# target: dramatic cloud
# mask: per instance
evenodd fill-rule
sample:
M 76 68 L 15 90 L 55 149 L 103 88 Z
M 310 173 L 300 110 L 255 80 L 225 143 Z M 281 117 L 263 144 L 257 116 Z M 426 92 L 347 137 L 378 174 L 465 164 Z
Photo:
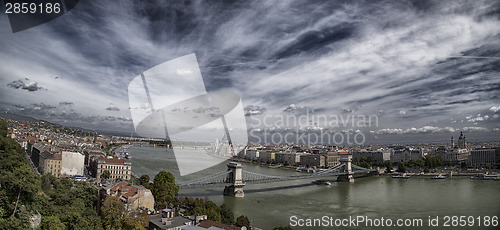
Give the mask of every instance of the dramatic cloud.
M 63 101 L 58 103 L 60 104 L 58 105 L 63 106 L 70 106 L 74 104 L 73 102 L 69 102 Z
M 413 127 L 408 129 L 382 129 L 374 131 L 370 131 L 370 133 L 375 134 L 406 134 L 439 133 L 453 133 L 461 130 L 469 132 L 485 132 L 489 131 L 489 129 L 482 127 L 464 127 L 460 129 L 456 129 L 451 127 L 443 127 L 443 128 L 431 126 L 423 126 L 425 127 L 417 128 Z
M 131 80 L 145 71 L 161 63 L 192 53 L 196 55 L 207 91 L 229 88 L 240 94 L 248 121 L 266 115 L 292 114 L 297 115 L 310 111 L 317 115 L 375 115 L 379 117 L 378 127 L 372 131 L 387 134 L 440 134 L 447 139 L 449 129 L 478 131 L 477 125 L 493 133 L 499 127 L 500 51 L 499 2 L 486 0 L 470 1 L 390 1 L 314 1 L 294 0 L 274 2 L 259 1 L 217 2 L 200 1 L 184 2 L 135 0 L 118 3 L 111 1 L 83 1 L 69 14 L 21 33 L 11 33 L 7 20 L 0 20 L 1 61 L 0 104 L 21 105 L 24 113 L 70 124 L 131 132 L 134 127 L 120 125 L 131 116 L 127 88 Z M 34 110 L 30 105 L 42 101 L 48 104 L 59 104 L 59 108 Z M 174 74 L 181 76 L 189 74 L 188 69 L 174 69 Z M 30 93 L 42 89 L 40 84 L 51 89 L 43 93 Z M 62 116 L 62 109 L 74 108 L 73 117 L 68 110 Z M 145 104 L 134 109 L 149 110 L 149 105 Z M 103 101 L 113 103 L 103 109 Z M 30 81 L 17 76 L 32 76 Z M 10 106 L 4 109 L 21 109 Z M 75 104 L 64 104 L 61 100 Z
M 500 113 L 500 106 L 495 106 L 497 107 L 494 106 L 489 109 L 489 110 L 494 113 L 496 114 Z
M 265 110 L 265 108 L 257 105 L 249 105 L 245 107 L 244 106 L 245 116 L 251 116 L 263 114 Z
M 42 110 L 53 109 L 57 107 L 55 106 L 49 105 L 42 103 L 38 103 L 40 104 L 34 103 L 36 104 L 33 104 L 35 110 Z
M 120 109 L 112 104 L 110 104 L 110 106 L 106 108 L 106 110 L 113 111 L 120 111 Z
M 306 111 L 308 108 L 304 106 L 297 106 L 294 104 L 290 104 L 290 105 L 285 107 L 283 110 L 283 112 L 291 113 L 295 113 L 299 112 L 300 113 Z
M 15 89 L 21 89 L 26 90 L 31 92 L 40 90 L 44 89 L 43 87 L 39 86 L 38 87 L 38 82 L 25 82 L 25 80 L 28 81 L 30 80 L 26 78 L 24 79 L 19 79 L 7 84 L 7 86 L 8 86 Z

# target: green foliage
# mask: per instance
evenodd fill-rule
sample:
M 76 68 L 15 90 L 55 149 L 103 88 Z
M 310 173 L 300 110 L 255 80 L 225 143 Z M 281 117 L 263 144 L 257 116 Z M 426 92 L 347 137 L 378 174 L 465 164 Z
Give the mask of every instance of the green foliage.
M 236 218 L 235 226 L 239 227 L 243 227 L 243 226 L 247 227 L 248 230 L 250 227 L 250 222 L 247 216 L 242 215 Z
M 406 171 L 407 170 L 404 162 L 400 162 L 398 166 L 397 172 L 405 173 Z
M 66 227 L 60 220 L 57 216 L 42 216 L 40 227 L 43 230 L 62 230 L 66 229 Z
M 8 133 L 8 125 L 6 121 L 7 120 L 1 119 L 0 120 L 0 136 L 2 137 L 6 137 Z
M 214 221 L 230 225 L 234 224 L 234 213 L 228 205 L 224 204 L 217 206 L 214 202 L 210 201 L 206 201 L 202 199 L 196 198 L 197 199 L 189 198 L 185 198 L 180 200 L 181 205 L 187 208 L 184 215 L 194 215 L 197 213 L 200 215 L 207 215 L 207 218 Z
M 104 229 L 116 229 L 139 230 L 144 229 L 143 225 L 146 225 L 148 221 L 145 221 L 144 215 L 139 218 L 135 218 L 129 217 L 125 215 L 125 205 L 118 197 L 112 196 L 108 196 L 104 202 L 101 208 L 102 216 L 102 221 Z
M 144 229 L 144 228 L 141 223 L 137 221 L 137 219 L 130 217 L 126 217 L 121 220 L 122 225 L 122 229 L 133 230 L 139 230 Z
M 222 222 L 222 223 L 230 225 L 234 224 L 234 213 L 229 206 L 224 203 L 220 206 L 220 210 L 219 212 L 221 216 Z
M 66 179 L 59 180 L 50 174 L 39 176 L 28 166 L 26 157 L 20 146 L 13 139 L 2 137 L 0 140 L 0 145 L 3 151 L 0 154 L 0 197 L 0 229 L 29 229 L 29 217 L 34 213 L 40 213 L 42 217 L 41 229 L 87 229 L 97 230 L 102 229 L 100 218 L 97 215 L 96 210 L 97 190 L 88 183 L 84 182 L 72 182 Z
M 157 205 L 165 206 L 170 205 L 174 203 L 179 190 L 179 186 L 175 184 L 175 177 L 169 172 L 164 171 L 160 171 L 155 177 L 151 189 Z
M 22 210 L 18 212 L 17 216 L 11 216 L 5 219 L 0 219 L 0 230 L 13 230 L 26 229 L 30 229 L 30 215 L 26 212 Z
M 386 167 L 386 173 L 391 173 L 392 169 L 393 171 L 393 166 L 391 162 L 388 161 L 387 163 L 386 161 L 384 166 Z
M 110 171 L 106 170 L 104 171 L 103 172 L 101 176 L 101 178 L 105 179 L 109 179 L 111 176 L 111 175 Z
M 439 156 L 425 156 L 424 161 L 425 162 L 424 165 L 429 168 L 435 168 L 439 167 L 444 166 L 443 162 L 443 158 L 442 157 L 438 155 Z
M 5 194 L 6 198 L 2 199 L 3 209 L 8 212 L 11 212 L 14 216 L 20 204 L 28 204 L 33 201 L 33 199 L 40 187 L 40 177 L 33 172 L 26 163 L 26 159 L 18 154 L 13 154 L 10 148 L 6 152 L 0 153 L 0 160 L 2 163 L 0 166 L 0 175 L 1 193 Z
M 405 163 L 405 166 L 411 168 L 421 168 L 425 166 L 425 160 L 423 159 L 419 159 L 417 160 L 411 160 Z
M 368 168 L 379 166 L 383 166 L 385 164 L 383 163 L 378 161 L 375 157 L 370 156 L 368 157 L 354 158 L 352 163 L 361 167 Z
M 139 179 L 139 184 L 147 188 L 150 188 L 151 186 L 150 179 L 149 175 L 145 174 L 143 174 Z
M 109 196 L 111 197 L 107 197 L 103 204 L 101 208 L 102 218 L 103 225 L 105 229 L 121 229 L 122 224 L 122 220 L 124 217 L 125 210 L 125 206 L 123 202 L 121 202 L 119 198 L 114 196 Z

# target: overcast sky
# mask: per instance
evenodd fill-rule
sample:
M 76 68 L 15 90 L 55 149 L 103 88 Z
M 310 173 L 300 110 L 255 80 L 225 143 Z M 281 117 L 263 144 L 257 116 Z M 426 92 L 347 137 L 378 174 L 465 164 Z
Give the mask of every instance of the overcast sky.
M 7 16 L 0 13 L 0 105 L 3 111 L 9 111 L 72 126 L 129 133 L 133 131 L 127 88 L 130 82 L 141 73 L 159 64 L 192 53 L 196 54 L 207 91 L 230 89 L 240 94 L 243 105 L 246 109 L 248 127 L 253 128 L 257 120 L 262 121 L 266 116 L 274 119 L 291 114 L 297 116 L 311 111 L 310 116 L 332 115 L 339 116 L 378 116 L 378 124 L 365 127 L 329 127 L 337 131 L 363 132 L 372 141 L 404 141 L 447 140 L 453 134 L 456 140 L 461 130 L 470 139 L 481 138 L 500 139 L 500 2 L 495 0 L 487 1 L 301 1 L 153 1 L 82 1 L 70 12 L 45 24 L 20 32 L 12 33 Z M 312 122 L 309 128 L 325 128 Z M 255 128 L 282 129 L 286 127 L 257 127 Z

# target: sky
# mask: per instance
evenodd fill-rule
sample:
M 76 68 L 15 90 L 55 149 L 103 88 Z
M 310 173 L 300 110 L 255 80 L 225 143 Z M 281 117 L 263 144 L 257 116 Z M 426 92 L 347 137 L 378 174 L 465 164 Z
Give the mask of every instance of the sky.
M 82 1 L 63 16 L 31 29 L 13 33 L 6 13 L 0 13 L 0 111 L 22 114 L 64 125 L 128 134 L 135 133 L 129 103 L 128 86 L 132 80 L 152 67 L 192 53 L 196 55 L 206 91 L 231 90 L 240 95 L 250 136 L 254 141 L 266 133 L 338 133 L 344 135 L 362 133 L 367 143 L 388 142 L 409 142 L 447 140 L 453 135 L 456 141 L 461 130 L 471 140 L 477 139 L 500 140 L 500 1 L 326 1 L 262 1 L 104 1 Z M 300 124 L 301 115 L 306 121 Z

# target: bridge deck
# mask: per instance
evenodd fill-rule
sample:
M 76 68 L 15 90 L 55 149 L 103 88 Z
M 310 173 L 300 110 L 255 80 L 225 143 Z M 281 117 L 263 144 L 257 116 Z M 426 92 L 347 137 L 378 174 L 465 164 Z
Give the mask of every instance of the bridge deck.
M 273 176 L 260 174 L 243 170 L 242 171 L 242 182 L 245 184 L 254 184 L 271 183 L 285 181 L 307 179 L 323 177 L 337 176 L 344 175 L 348 175 L 348 173 L 340 171 L 343 168 L 344 164 L 340 164 L 326 170 L 320 171 L 315 173 L 303 175 L 281 176 Z M 211 187 L 215 187 L 232 185 L 233 183 L 230 179 L 229 175 L 232 171 L 224 171 L 183 183 L 179 184 L 180 187 L 184 189 L 202 188 Z M 363 168 L 352 164 L 353 171 L 349 174 L 353 175 L 373 172 L 378 171 L 375 169 L 369 169 Z

